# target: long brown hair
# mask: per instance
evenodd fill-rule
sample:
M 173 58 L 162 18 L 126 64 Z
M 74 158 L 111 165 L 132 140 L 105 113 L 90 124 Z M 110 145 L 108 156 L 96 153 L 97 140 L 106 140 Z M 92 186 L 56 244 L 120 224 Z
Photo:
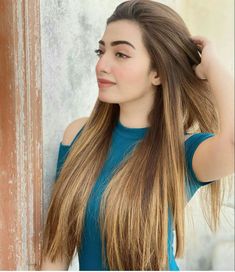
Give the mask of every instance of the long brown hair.
M 137 144 L 134 149 L 122 162 L 112 175 L 102 197 L 100 208 L 100 221 L 103 257 L 105 263 L 104 245 L 106 245 L 107 262 L 110 270 L 160 270 L 168 267 L 167 248 L 169 210 L 171 213 L 176 234 L 176 257 L 182 257 L 184 250 L 185 215 L 184 210 L 186 204 L 185 179 L 187 175 L 184 144 L 184 133 L 209 132 L 219 134 L 219 120 L 215 102 L 207 82 L 197 78 L 191 66 L 199 64 L 201 59 L 199 50 L 190 39 L 190 33 L 181 17 L 173 10 L 167 6 L 154 1 L 144 0 L 133 0 L 121 3 L 107 21 L 107 24 L 120 20 L 131 20 L 140 26 L 143 42 L 149 54 L 151 61 L 151 69 L 156 69 L 161 79 L 161 85 L 156 86 L 154 105 L 148 117 L 150 127 L 144 139 Z M 97 100 L 95 106 L 83 130 L 71 149 L 58 178 L 54 185 L 45 228 L 43 246 L 43 255 L 53 260 L 59 257 L 65 257 L 69 265 L 76 249 L 80 250 L 81 244 L 81 237 L 88 198 L 105 161 L 111 142 L 112 134 L 119 117 L 119 105 L 106 103 Z M 210 199 L 211 215 L 210 226 L 213 231 L 218 227 L 222 187 L 221 182 L 215 181 L 206 187 Z

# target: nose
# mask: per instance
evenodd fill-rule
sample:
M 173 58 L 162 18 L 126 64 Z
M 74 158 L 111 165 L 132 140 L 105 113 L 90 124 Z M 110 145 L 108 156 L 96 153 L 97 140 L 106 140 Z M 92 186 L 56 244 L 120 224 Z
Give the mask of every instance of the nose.
M 103 54 L 99 59 L 96 65 L 96 70 L 97 74 L 101 74 L 102 72 L 105 73 L 110 73 L 111 71 L 111 62 L 109 57 L 108 59 L 108 55 Z

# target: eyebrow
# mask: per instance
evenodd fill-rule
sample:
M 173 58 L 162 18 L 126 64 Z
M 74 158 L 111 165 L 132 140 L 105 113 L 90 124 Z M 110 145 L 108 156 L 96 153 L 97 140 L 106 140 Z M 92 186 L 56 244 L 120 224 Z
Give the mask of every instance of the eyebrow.
M 123 40 L 116 40 L 118 41 L 114 41 L 110 43 L 112 45 L 110 46 L 115 46 L 121 44 L 126 44 L 130 46 L 134 49 L 136 49 L 130 42 Z M 100 40 L 99 43 L 100 44 L 104 46 L 105 46 L 105 42 L 102 40 Z

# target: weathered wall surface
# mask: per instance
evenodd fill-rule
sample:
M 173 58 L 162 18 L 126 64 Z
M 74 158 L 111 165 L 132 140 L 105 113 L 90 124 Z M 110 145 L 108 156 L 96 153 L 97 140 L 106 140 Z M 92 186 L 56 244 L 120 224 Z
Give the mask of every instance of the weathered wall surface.
M 104 32 L 106 19 L 113 11 L 116 6 L 123 1 L 96 0 L 76 1 L 54 0 L 50 1 L 42 0 L 41 5 L 42 64 L 43 104 L 44 150 L 44 211 L 46 212 L 50 195 L 51 185 L 54 179 L 58 148 L 65 128 L 70 122 L 79 117 L 88 116 L 92 108 L 98 93 L 95 72 L 96 57 L 94 51 L 97 47 L 97 42 Z M 223 207 L 224 216 L 221 228 L 217 235 L 211 234 L 203 218 L 198 202 L 198 193 L 188 206 L 192 207 L 195 225 L 195 229 L 187 223 L 187 233 L 186 254 L 184 259 L 178 261 L 180 268 L 188 270 L 200 270 L 213 269 L 232 270 L 234 266 L 233 219 L 234 203 L 232 199 L 228 200 Z M 201 34 L 207 36 L 217 43 L 219 51 L 227 64 L 233 71 L 233 50 L 234 46 L 233 29 L 233 0 L 224 1 L 214 0 L 211 6 L 211 1 L 201 0 L 196 1 L 190 0 L 172 1 L 160 1 L 174 8 L 182 15 L 193 34 Z M 77 269 L 79 265 L 77 255 L 70 269 Z M 221 259 L 222 252 L 226 252 Z
M 0 270 L 29 270 L 38 269 L 40 252 L 41 210 L 42 157 L 41 118 L 41 80 L 40 43 L 39 36 L 40 30 L 39 1 L 34 1 L 22 0 L 14 1 L 2 0 L 0 3 Z

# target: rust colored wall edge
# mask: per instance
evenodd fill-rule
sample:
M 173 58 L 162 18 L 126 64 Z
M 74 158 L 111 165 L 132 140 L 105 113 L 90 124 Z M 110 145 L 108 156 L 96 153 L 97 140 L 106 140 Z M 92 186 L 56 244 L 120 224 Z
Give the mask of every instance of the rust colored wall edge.
M 17 111 L 16 118 L 16 137 L 18 174 L 17 179 L 17 204 L 19 213 L 17 222 L 21 222 L 18 234 L 22 242 L 18 244 L 17 253 L 17 269 L 25 269 L 29 270 L 38 269 L 40 254 L 42 210 L 42 143 L 41 122 L 42 118 L 41 105 L 41 65 L 40 42 L 40 0 L 26 1 L 18 1 L 14 2 L 14 18 L 17 18 L 17 29 L 14 30 L 15 44 L 15 73 L 18 73 L 18 80 L 16 87 L 16 106 Z
M 0 203 L 1 207 L 0 230 L 0 240 L 5 248 L 0 248 L 0 269 L 9 270 L 33 270 L 39 268 L 41 236 L 42 230 L 42 116 L 41 89 L 41 63 L 40 40 L 40 0 L 10 0 L 3 0 L 0 6 L 1 9 L 0 16 L 5 16 L 4 20 L 0 19 L 1 27 L 1 41 L 10 42 L 7 46 L 0 47 L 6 51 L 1 53 L 4 58 L 6 65 L 9 69 L 6 73 L 0 68 L 1 77 L 0 78 L 4 80 L 4 84 L 0 84 L 0 100 L 4 99 L 7 103 L 0 102 L 0 111 L 4 112 L 1 126 L 0 149 L 4 150 L 5 154 L 0 159 L 0 166 L 1 170 L 0 179 L 1 198 Z M 6 37 L 11 35 L 11 41 Z

